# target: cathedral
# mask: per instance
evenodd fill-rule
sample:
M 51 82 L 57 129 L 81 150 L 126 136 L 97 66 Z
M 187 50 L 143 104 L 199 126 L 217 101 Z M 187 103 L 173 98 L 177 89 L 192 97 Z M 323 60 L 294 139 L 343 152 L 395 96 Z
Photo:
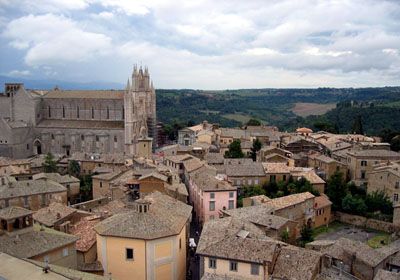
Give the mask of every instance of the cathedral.
M 123 153 L 138 156 L 142 156 L 146 154 L 143 150 L 151 151 L 153 141 L 156 137 L 156 94 L 147 68 L 134 66 L 132 77 L 128 81 L 125 90 L 63 90 L 57 87 L 50 91 L 30 90 L 25 89 L 23 84 L 6 84 L 4 93 L 0 93 L 0 156 L 16 158 L 25 158 L 37 154 L 51 153 L 70 156 L 73 152 L 100 153 Z

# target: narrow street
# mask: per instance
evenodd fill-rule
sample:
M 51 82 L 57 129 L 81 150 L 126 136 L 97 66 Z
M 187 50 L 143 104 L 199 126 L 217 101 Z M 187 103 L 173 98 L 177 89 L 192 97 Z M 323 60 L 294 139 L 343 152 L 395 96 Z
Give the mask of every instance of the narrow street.
M 199 272 L 199 259 L 195 254 L 195 250 L 193 250 L 189 249 L 189 263 L 188 268 L 187 279 L 195 280 L 199 280 L 200 279 Z M 192 220 L 190 227 L 190 234 L 189 238 L 194 238 L 195 240 L 196 245 L 198 245 L 199 237 L 199 235 L 195 233 L 200 230 L 199 229 L 195 217 L 193 217 Z

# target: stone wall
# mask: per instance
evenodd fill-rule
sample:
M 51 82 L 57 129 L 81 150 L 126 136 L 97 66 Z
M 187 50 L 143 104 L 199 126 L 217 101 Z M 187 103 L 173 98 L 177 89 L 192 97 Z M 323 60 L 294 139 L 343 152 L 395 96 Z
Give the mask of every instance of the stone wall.
M 389 233 L 400 232 L 400 227 L 399 225 L 395 225 L 391 223 L 378 220 L 374 219 L 369 219 L 365 217 L 354 215 L 349 214 L 340 212 L 336 212 L 335 215 L 335 220 L 360 227 L 366 228 L 370 228 L 375 230 L 382 231 Z
M 105 205 L 110 201 L 108 197 L 103 198 L 105 197 L 101 198 L 95 199 L 80 203 L 72 205 L 70 207 L 81 210 L 88 211 L 90 212 L 92 209 L 102 205 Z

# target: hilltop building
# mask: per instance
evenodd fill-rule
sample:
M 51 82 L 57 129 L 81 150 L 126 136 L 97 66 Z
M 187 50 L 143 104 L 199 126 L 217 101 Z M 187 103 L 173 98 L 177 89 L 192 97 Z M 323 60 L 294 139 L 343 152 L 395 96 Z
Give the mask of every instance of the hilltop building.
M 70 155 L 75 152 L 82 151 L 89 153 L 125 153 L 135 155 L 148 155 L 149 147 L 156 133 L 155 129 L 156 119 L 156 97 L 154 88 L 147 68 L 134 66 L 132 77 L 128 82 L 125 90 L 62 90 L 57 87 L 49 91 L 26 90 L 23 84 L 6 84 L 4 93 L 0 95 L 0 129 L 2 133 L 0 137 L 0 156 L 5 156 L 13 158 L 25 158 L 36 154 L 49 153 Z

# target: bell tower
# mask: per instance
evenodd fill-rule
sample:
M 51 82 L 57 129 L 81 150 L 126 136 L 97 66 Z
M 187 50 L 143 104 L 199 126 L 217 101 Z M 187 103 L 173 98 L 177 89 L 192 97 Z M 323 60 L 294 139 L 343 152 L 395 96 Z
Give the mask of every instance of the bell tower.
M 155 90 L 149 74 L 148 68 L 146 66 L 144 69 L 140 66 L 134 65 L 131 80 L 128 79 L 127 86 L 125 91 L 124 100 L 125 124 L 125 152 L 134 155 L 138 155 L 138 142 L 139 138 L 143 138 L 143 135 L 140 135 L 141 131 L 146 131 L 146 137 L 155 139 L 156 109 L 156 101 Z

